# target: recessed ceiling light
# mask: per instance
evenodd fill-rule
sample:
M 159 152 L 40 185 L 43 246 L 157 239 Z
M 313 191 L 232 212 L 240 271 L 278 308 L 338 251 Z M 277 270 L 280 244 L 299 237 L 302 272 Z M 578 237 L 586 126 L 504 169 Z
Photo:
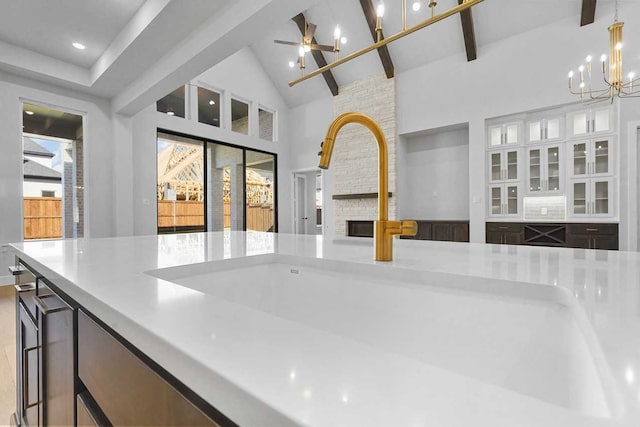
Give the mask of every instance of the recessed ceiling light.
M 290 68 L 294 68 L 295 67 L 295 63 L 293 61 L 289 61 L 288 65 L 289 65 Z
M 345 36 L 341 37 L 341 44 L 346 44 L 347 42 L 347 37 L 343 37 Z
M 25 110 L 25 114 L 30 115 L 34 115 L 34 112 L 29 110 Z
M 77 42 L 73 42 L 72 45 L 75 48 L 79 50 L 83 50 L 87 48 L 86 47 L 84 44 Z
M 210 100 L 209 103 L 209 105 L 215 105 L 216 104 L 214 100 Z
M 421 3 L 419 1 L 415 1 L 417 2 L 414 2 L 412 7 L 415 12 L 419 11 L 421 7 Z
M 175 114 L 175 112 L 173 111 L 167 111 L 166 114 L 170 116 L 174 116 Z

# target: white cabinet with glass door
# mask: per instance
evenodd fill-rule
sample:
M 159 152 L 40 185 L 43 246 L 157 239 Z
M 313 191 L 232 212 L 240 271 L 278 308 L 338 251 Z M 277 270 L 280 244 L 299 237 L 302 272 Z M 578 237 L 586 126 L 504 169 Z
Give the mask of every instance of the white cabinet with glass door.
M 491 125 L 487 126 L 487 133 L 488 131 L 487 139 L 489 147 L 497 147 L 503 145 L 516 145 L 522 142 L 522 122 L 509 122 L 511 123 L 506 123 Z
M 578 178 L 596 176 L 607 176 L 614 175 L 614 146 L 612 137 L 604 137 L 588 140 L 571 142 L 570 147 L 570 175 L 574 178 Z
M 596 108 L 588 110 L 583 110 L 572 112 L 567 114 L 567 135 L 569 138 L 574 137 L 588 136 L 596 134 L 609 133 L 614 130 L 613 107 L 605 107 L 603 108 Z
M 561 116 L 557 116 L 553 117 L 534 119 L 527 121 L 527 142 L 534 143 L 556 141 L 562 139 L 562 125 L 563 121 Z
M 517 217 L 520 212 L 520 195 L 519 186 L 517 183 L 507 184 L 489 185 L 489 197 L 490 201 L 489 212 L 489 216 L 494 217 Z
M 562 192 L 562 159 L 561 144 L 551 145 L 538 146 L 527 148 L 527 173 L 526 192 L 534 194 L 555 194 Z
M 590 178 L 592 179 L 574 180 L 571 181 L 570 190 L 570 215 L 573 217 L 614 217 L 613 209 L 614 205 L 613 189 L 613 178 Z
M 506 149 L 504 150 L 488 151 L 489 163 L 489 182 L 493 183 L 513 181 L 518 181 L 520 178 L 520 149 Z

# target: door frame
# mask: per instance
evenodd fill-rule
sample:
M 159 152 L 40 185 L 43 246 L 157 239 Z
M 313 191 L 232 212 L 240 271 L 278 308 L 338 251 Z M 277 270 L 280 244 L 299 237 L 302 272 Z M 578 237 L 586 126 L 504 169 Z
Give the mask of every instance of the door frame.
M 310 172 L 320 173 L 321 185 L 323 192 L 321 219 L 322 224 L 321 226 L 319 235 L 324 235 L 325 215 L 326 211 L 325 206 L 325 171 L 317 167 L 309 167 L 307 168 L 303 168 L 291 170 L 291 190 L 292 188 L 291 207 L 292 229 L 296 234 L 296 201 L 294 196 L 296 181 L 296 174 L 307 174 Z M 315 212 L 313 218 L 313 227 L 317 227 L 315 219 Z M 312 196 L 310 196 L 307 191 L 307 199 Z M 309 226 L 307 223 L 307 233 L 309 230 Z

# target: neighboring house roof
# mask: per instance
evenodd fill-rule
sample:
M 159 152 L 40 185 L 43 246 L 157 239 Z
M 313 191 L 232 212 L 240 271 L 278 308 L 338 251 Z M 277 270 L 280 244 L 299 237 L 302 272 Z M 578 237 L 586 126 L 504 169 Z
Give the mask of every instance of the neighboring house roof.
M 49 151 L 31 139 L 27 137 L 23 137 L 23 151 L 25 155 L 31 155 L 36 156 L 54 158 L 55 154 Z
M 53 169 L 49 168 L 34 161 L 28 159 L 24 159 L 23 169 L 25 178 L 38 179 L 48 180 L 55 181 L 61 181 L 61 173 Z

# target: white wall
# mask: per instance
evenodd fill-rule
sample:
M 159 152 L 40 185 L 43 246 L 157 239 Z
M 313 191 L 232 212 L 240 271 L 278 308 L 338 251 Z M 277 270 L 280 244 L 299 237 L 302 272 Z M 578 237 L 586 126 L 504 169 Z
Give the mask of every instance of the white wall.
M 288 133 L 289 133 L 291 164 L 292 170 L 307 170 L 317 168 L 319 159 L 320 144 L 324 139 L 329 125 L 334 118 L 333 103 L 333 97 L 328 95 L 310 103 L 291 109 L 289 113 L 290 117 Z M 324 182 L 323 201 L 324 220 L 323 233 L 329 235 L 334 234 L 333 207 L 333 202 L 331 198 L 333 185 L 333 174 L 332 169 L 323 171 Z M 281 209 L 285 209 L 285 205 L 281 204 Z M 290 210 L 294 207 L 291 201 Z
M 155 103 L 133 117 L 131 122 L 132 136 L 131 150 L 132 154 L 132 202 L 134 207 L 131 220 L 133 233 L 137 235 L 157 234 L 156 173 L 156 132 L 158 128 L 278 154 L 278 178 L 279 232 L 292 232 L 291 203 L 290 149 L 288 128 L 289 120 L 288 108 L 250 49 L 243 49 L 192 80 L 192 84 L 214 89 L 222 92 L 221 101 L 223 107 L 230 105 L 231 96 L 252 101 L 250 108 L 251 122 L 251 135 L 244 135 L 231 131 L 230 114 L 222 114 L 223 127 L 219 128 L 197 122 L 197 89 L 194 85 L 189 88 L 187 115 L 185 119 L 156 112 Z M 259 139 L 257 113 L 258 105 L 277 111 L 277 141 L 267 141 Z M 122 223 L 121 230 L 128 230 L 128 224 Z M 124 157 L 128 148 L 125 143 L 122 154 Z
M 62 184 L 49 181 L 38 181 L 30 180 L 23 182 L 23 197 L 42 197 L 42 191 L 55 191 L 55 197 L 62 197 Z
M 403 188 L 398 200 L 399 218 L 413 219 L 465 220 L 469 218 L 469 144 L 468 129 L 464 128 L 419 136 L 403 137 L 401 143 L 403 155 L 398 164 L 399 184 Z

